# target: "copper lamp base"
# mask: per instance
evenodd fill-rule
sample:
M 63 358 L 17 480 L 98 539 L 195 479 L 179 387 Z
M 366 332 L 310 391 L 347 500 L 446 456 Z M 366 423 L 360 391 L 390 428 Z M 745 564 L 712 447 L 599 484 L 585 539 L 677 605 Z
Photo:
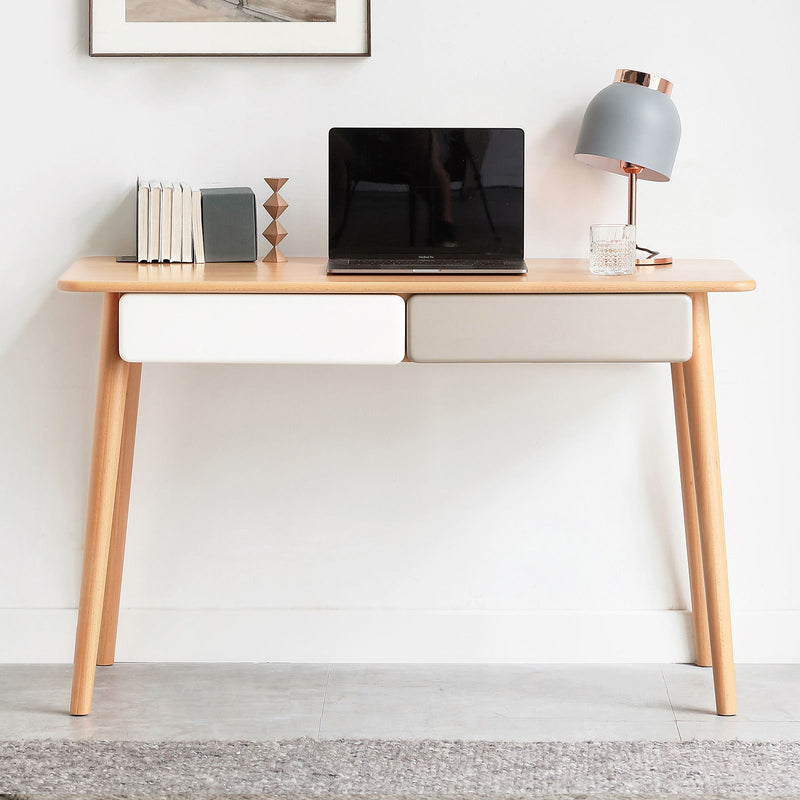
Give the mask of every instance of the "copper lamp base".
M 636 260 L 636 267 L 645 266 L 663 267 L 672 265 L 673 261 L 672 257 L 659 255 L 654 257 L 638 258 Z

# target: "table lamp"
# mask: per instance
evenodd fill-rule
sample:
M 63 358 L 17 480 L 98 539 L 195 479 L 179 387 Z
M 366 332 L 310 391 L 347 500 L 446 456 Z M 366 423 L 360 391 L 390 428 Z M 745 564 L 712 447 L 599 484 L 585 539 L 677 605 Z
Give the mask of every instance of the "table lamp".
M 628 224 L 636 226 L 637 179 L 666 182 L 670 180 L 680 138 L 681 128 L 678 112 L 671 99 L 672 83 L 661 77 L 633 70 L 618 69 L 613 82 L 594 97 L 586 109 L 574 155 L 581 161 L 608 171 L 628 175 Z M 673 259 L 637 244 L 637 250 L 647 253 L 647 257 L 637 259 L 637 265 L 669 265 Z

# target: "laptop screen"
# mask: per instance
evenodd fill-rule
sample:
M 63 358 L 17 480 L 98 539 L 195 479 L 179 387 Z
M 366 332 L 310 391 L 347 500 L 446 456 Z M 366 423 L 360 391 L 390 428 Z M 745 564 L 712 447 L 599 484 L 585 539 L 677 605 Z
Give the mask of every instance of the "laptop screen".
M 523 258 L 524 207 L 524 134 L 521 129 L 477 128 L 333 128 L 329 134 L 329 254 L 331 258 L 440 257 Z

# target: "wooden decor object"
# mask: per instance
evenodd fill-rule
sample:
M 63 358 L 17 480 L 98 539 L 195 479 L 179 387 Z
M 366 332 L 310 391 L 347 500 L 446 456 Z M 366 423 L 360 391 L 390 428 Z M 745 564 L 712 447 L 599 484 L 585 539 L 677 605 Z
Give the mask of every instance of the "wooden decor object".
M 263 235 L 273 248 L 268 253 L 262 261 L 270 263 L 282 263 L 288 260 L 280 251 L 276 245 L 286 237 L 287 232 L 277 220 L 289 205 L 280 195 L 279 191 L 287 182 L 289 178 L 264 178 L 265 181 L 273 191 L 263 205 L 267 212 L 273 219 L 272 223 L 264 230 Z

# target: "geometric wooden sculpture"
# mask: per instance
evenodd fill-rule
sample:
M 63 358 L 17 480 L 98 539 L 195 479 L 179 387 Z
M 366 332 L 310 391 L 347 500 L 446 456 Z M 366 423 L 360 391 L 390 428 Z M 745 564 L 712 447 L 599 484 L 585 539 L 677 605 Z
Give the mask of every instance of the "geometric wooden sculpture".
M 268 197 L 263 206 L 272 218 L 271 224 L 264 230 L 263 235 L 273 247 L 262 260 L 270 263 L 280 263 L 289 260 L 277 249 L 277 244 L 286 237 L 287 232 L 276 219 L 287 209 L 288 204 L 277 192 L 288 182 L 288 178 L 264 178 L 265 181 L 274 192 Z

